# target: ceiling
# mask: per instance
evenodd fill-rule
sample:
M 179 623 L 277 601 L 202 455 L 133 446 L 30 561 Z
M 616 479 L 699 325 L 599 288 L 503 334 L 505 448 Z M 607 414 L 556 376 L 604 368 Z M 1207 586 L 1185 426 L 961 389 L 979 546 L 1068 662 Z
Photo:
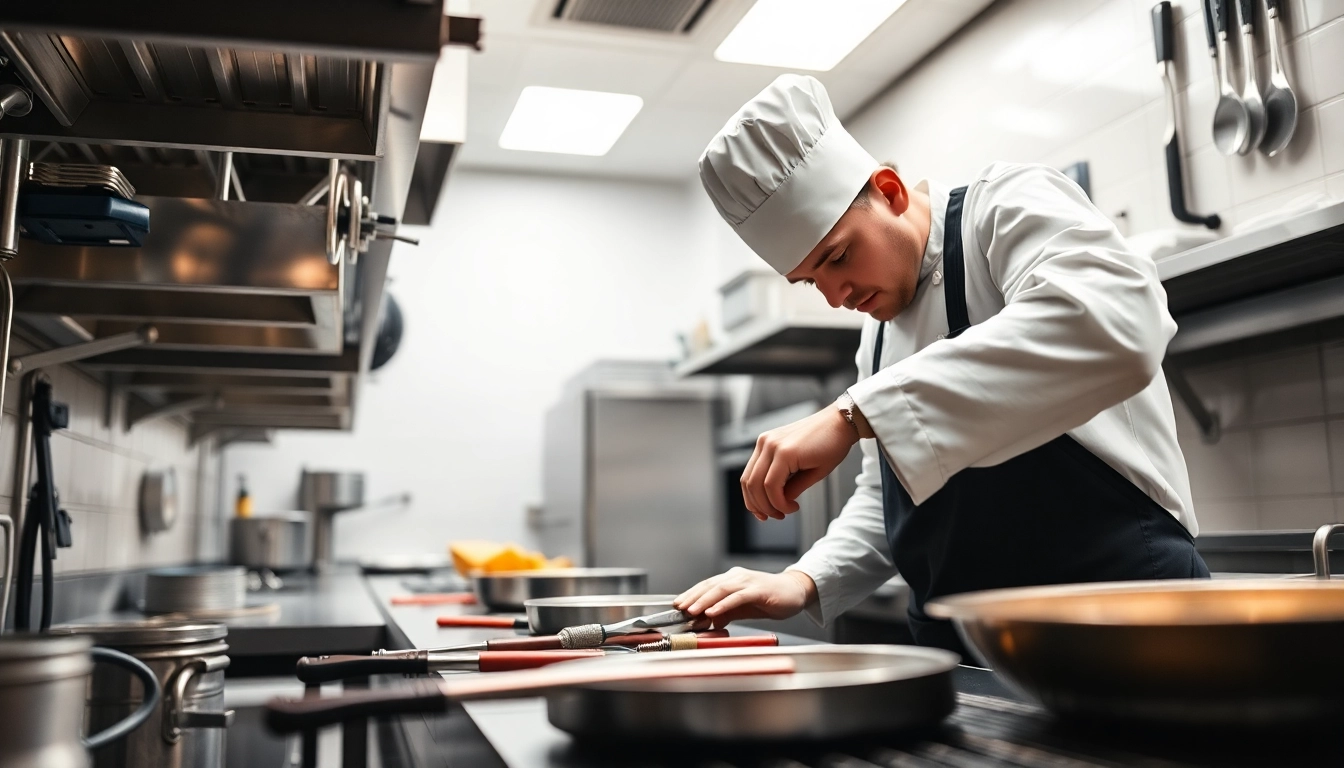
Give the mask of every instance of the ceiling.
M 680 180 L 694 175 L 696 160 L 706 144 L 740 106 L 786 69 L 719 62 L 712 53 L 755 0 L 714 0 L 688 35 L 649 33 L 606 26 L 555 21 L 550 15 L 558 0 L 472 0 L 470 14 L 483 17 L 482 52 L 471 56 L 468 67 L 467 136 L 457 167 L 501 169 L 535 172 Z M 628 93 L 643 97 L 644 107 L 611 151 L 603 157 L 584 157 L 501 149 L 497 142 L 522 88 L 534 85 Z M 825 84 L 841 119 L 851 114 L 964 25 L 993 0 L 909 0 L 831 72 L 813 73 Z M 828 3 L 816 2 L 820 13 Z

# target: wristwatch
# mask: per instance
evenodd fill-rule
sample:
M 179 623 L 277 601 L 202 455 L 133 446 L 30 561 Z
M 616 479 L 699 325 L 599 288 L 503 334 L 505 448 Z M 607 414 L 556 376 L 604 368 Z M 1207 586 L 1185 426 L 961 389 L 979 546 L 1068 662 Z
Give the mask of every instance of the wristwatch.
M 853 399 L 848 392 L 844 392 L 837 400 L 835 404 L 846 421 L 854 430 L 856 434 L 863 437 L 854 416 L 857 407 Z

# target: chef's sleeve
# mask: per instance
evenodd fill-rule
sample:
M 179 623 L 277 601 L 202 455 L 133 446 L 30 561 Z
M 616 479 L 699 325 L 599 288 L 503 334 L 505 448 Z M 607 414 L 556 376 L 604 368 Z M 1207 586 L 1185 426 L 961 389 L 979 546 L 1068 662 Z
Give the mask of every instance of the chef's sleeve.
M 857 383 L 849 392 L 872 427 L 898 477 L 916 504 L 924 502 L 962 468 L 994 465 L 1046 443 L 1143 390 L 1157 374 L 1175 328 L 1154 262 L 1131 251 L 1112 223 L 1062 173 L 1042 166 L 1010 166 L 972 186 L 967 198 L 966 254 L 985 253 L 991 278 L 1004 297 L 1004 309 L 954 338 L 941 340 Z
M 878 449 L 875 440 L 862 440 L 861 447 L 863 454 L 861 471 L 856 480 L 856 490 L 835 520 L 829 525 L 826 535 L 820 539 L 790 569 L 806 573 L 816 584 L 818 600 L 805 610 L 814 623 L 824 626 L 869 595 L 879 586 L 896 574 L 886 539 Z M 869 323 L 865 327 L 857 361 L 861 376 L 870 374 L 875 324 Z

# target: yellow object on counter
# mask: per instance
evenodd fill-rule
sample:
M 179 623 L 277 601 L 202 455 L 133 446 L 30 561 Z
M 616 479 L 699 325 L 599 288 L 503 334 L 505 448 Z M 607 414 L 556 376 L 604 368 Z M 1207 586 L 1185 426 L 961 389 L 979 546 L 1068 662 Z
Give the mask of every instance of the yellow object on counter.
M 238 518 L 247 518 L 252 516 L 253 509 L 250 495 L 246 487 L 245 476 L 239 475 L 239 490 L 235 504 L 235 513 Z
M 473 572 L 495 572 L 573 567 L 572 561 L 564 557 L 549 559 L 542 553 L 524 549 L 516 544 L 477 540 L 467 540 L 451 543 L 449 548 L 456 570 L 465 577 Z

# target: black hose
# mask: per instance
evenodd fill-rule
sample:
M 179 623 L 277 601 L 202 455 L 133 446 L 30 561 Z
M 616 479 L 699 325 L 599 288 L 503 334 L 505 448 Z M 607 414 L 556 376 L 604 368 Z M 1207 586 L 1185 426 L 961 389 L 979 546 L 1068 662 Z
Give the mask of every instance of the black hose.
M 140 679 L 144 688 L 143 698 L 139 708 L 129 716 L 116 724 L 90 737 L 81 739 L 84 749 L 91 751 L 124 737 L 147 721 L 160 702 L 162 691 L 158 678 L 150 668 L 137 658 L 121 652 L 106 648 L 94 647 L 89 650 L 95 662 L 109 663 L 127 670 Z

